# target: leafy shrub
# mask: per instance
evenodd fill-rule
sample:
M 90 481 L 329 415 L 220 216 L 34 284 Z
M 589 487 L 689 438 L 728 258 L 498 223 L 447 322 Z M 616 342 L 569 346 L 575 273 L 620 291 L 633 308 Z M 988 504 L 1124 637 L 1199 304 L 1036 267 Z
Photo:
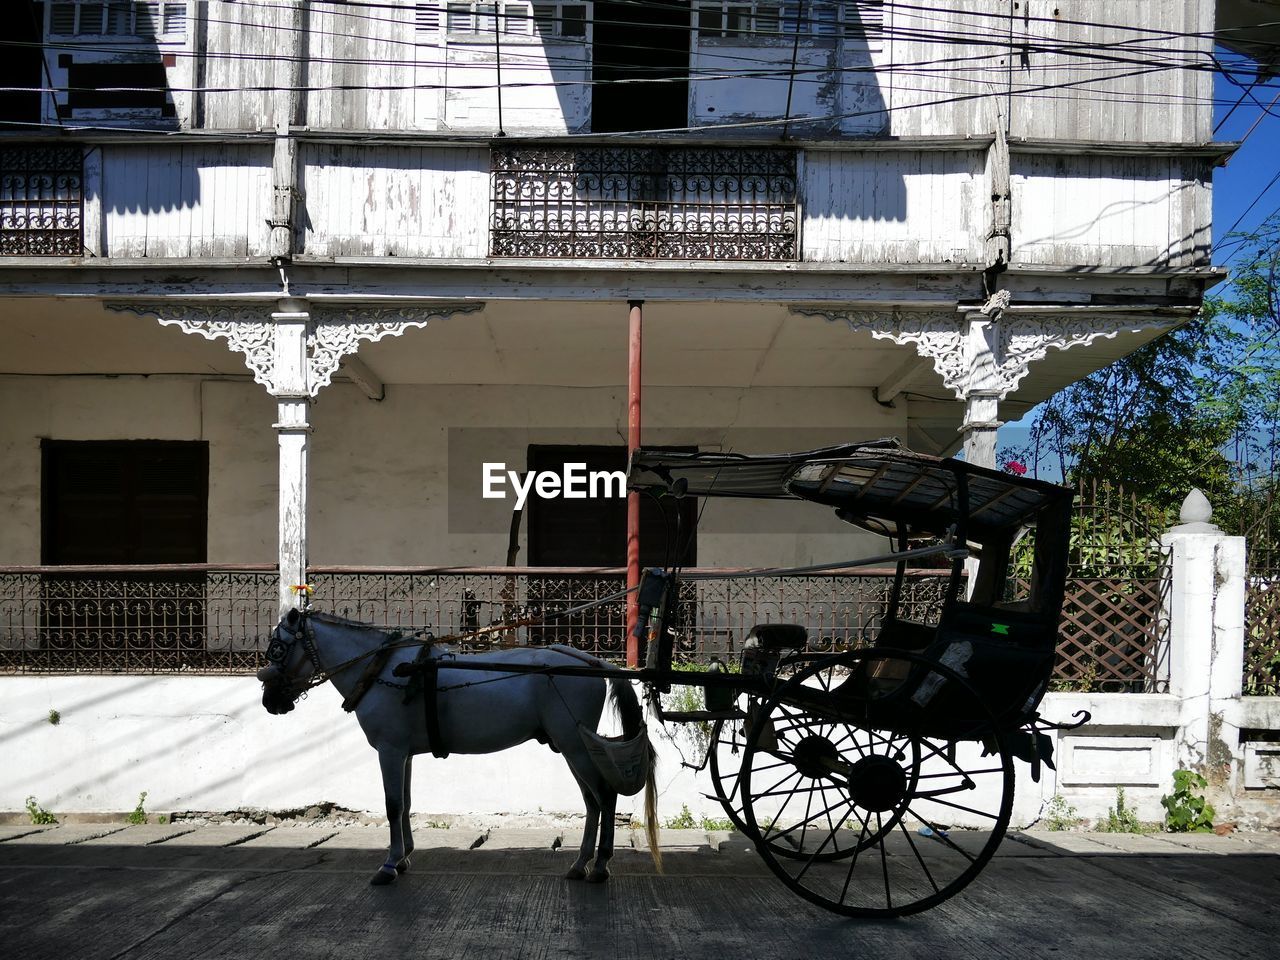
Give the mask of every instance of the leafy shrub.
M 147 792 L 143 791 L 140 795 L 135 809 L 127 815 L 126 820 L 130 825 L 142 825 L 148 823 L 149 819 L 144 807 L 147 796 Z
M 1081 824 L 1083 819 L 1079 816 L 1076 808 L 1068 803 L 1061 795 L 1055 794 L 1047 805 L 1042 819 L 1045 829 L 1052 831 L 1064 831 L 1073 829 Z
M 1174 793 L 1161 797 L 1161 804 L 1166 809 L 1165 828 L 1170 832 L 1212 832 L 1215 810 L 1202 793 L 1192 792 L 1203 790 L 1207 785 L 1207 780 L 1201 775 L 1192 771 L 1181 769 L 1174 772 Z

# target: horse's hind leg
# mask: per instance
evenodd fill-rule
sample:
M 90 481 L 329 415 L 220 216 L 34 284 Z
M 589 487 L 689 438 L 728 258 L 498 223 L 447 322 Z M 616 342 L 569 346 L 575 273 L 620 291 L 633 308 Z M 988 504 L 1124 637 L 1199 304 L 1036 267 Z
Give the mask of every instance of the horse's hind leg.
M 606 784 L 600 783 L 601 796 L 600 815 L 600 842 L 592 869 L 585 879 L 591 883 L 603 883 L 609 879 L 608 864 L 613 855 L 614 849 L 615 818 L 617 794 Z
M 580 880 L 588 878 L 586 867 L 593 857 L 600 817 L 600 808 L 593 794 L 582 781 L 578 779 L 586 810 L 586 818 L 583 837 L 578 856 L 566 874 L 566 879 Z
M 398 864 L 406 860 L 405 842 L 407 815 L 406 792 L 407 754 L 399 751 L 379 750 L 379 756 L 390 835 L 390 845 L 387 859 L 370 881 L 372 885 L 386 885 L 396 880 Z
M 411 812 L 411 787 L 413 758 L 410 754 L 405 761 L 402 811 L 401 816 L 401 832 L 403 847 L 403 856 L 396 864 L 396 873 L 404 873 L 410 868 L 410 856 L 415 848 L 412 836 L 410 820 Z

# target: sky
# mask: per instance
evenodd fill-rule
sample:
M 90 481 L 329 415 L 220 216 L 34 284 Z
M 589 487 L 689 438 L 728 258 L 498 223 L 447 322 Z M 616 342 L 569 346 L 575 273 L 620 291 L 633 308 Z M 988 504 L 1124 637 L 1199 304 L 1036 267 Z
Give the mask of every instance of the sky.
M 1225 165 L 1213 171 L 1213 221 L 1214 265 L 1229 268 L 1240 246 L 1224 239 L 1235 223 L 1235 232 L 1254 230 L 1270 215 L 1280 209 L 1280 77 L 1256 86 L 1241 100 L 1243 88 L 1219 74 L 1215 79 L 1214 141 L 1219 142 L 1244 142 Z M 1033 409 L 1025 418 L 1002 426 L 998 435 L 998 450 L 1027 442 L 1027 427 L 1036 413 Z M 1247 72 L 1232 74 L 1247 87 L 1249 81 Z M 1040 464 L 1043 479 L 1057 479 L 1044 474 L 1046 464 Z

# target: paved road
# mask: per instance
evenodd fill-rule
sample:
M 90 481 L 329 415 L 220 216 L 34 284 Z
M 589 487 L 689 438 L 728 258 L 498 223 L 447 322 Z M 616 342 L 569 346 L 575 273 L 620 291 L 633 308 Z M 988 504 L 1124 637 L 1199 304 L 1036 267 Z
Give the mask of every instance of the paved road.
M 792 896 L 739 838 L 689 831 L 665 832 L 666 875 L 655 876 L 646 853 L 622 848 L 614 862 L 614 879 L 604 888 L 560 880 L 572 856 L 557 846 L 558 830 L 419 830 L 413 871 L 390 887 L 370 888 L 366 880 L 380 861 L 385 832 L 373 827 L 183 825 L 131 827 L 86 824 L 47 828 L 0 826 L 0 955 L 17 960 L 124 960 L 364 958 L 613 958 L 652 960 L 695 958 L 1006 958 L 1273 958 L 1280 938 L 1280 834 L 1174 839 L 1037 832 L 1009 838 L 980 878 L 962 894 L 922 916 L 868 923 L 834 917 Z

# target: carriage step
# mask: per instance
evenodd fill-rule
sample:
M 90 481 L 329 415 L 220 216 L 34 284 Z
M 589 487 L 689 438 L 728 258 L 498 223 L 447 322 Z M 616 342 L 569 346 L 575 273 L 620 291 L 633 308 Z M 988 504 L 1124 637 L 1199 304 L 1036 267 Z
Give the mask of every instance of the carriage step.
M 683 711 L 679 712 L 663 711 L 660 718 L 664 721 L 679 722 L 711 721 L 720 720 L 741 720 L 746 718 L 746 714 L 738 709 L 724 711 Z

